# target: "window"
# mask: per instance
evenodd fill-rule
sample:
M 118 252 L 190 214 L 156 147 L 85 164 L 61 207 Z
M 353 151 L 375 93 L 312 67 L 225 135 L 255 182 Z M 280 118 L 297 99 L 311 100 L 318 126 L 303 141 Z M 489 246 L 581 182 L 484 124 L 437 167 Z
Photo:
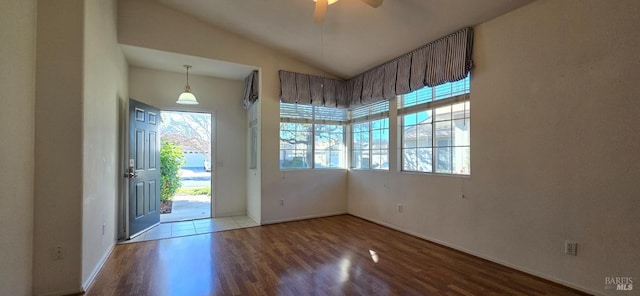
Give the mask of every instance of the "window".
M 389 121 L 388 117 L 389 101 L 383 101 L 353 109 L 350 113 L 351 123 L 351 146 L 352 150 L 351 157 L 351 168 L 364 169 L 389 170 Z
M 314 137 L 314 168 L 344 168 L 345 157 L 344 140 L 344 126 L 340 125 L 319 124 L 315 124 L 314 129 L 315 130 Z
M 468 99 L 469 87 L 469 77 L 459 81 L 440 85 L 432 88 L 426 87 L 400 97 L 398 113 L 401 119 L 402 133 L 401 137 L 402 141 L 402 170 L 405 171 L 468 175 L 470 174 L 470 104 Z
M 339 168 L 345 168 L 344 132 L 346 123 L 346 110 L 316 106 L 280 103 L 280 169 Z
M 292 123 L 284 123 L 280 122 L 280 168 L 311 168 L 312 146 L 312 124 Z
M 257 152 L 258 132 L 257 121 L 258 123 L 257 112 L 257 103 L 250 108 L 249 113 L 249 117 L 250 151 L 250 162 L 249 169 L 257 169 Z

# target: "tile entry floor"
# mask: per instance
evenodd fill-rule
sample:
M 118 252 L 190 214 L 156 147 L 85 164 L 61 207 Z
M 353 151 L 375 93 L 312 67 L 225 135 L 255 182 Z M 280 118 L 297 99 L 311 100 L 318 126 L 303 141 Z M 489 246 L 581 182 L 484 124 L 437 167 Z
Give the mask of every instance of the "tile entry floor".
M 153 240 L 186 236 L 209 233 L 228 230 L 258 226 L 260 225 L 246 215 L 244 216 L 238 216 L 215 218 L 166 223 L 162 223 L 154 227 L 139 235 L 133 239 L 119 242 L 120 243 L 130 243 Z

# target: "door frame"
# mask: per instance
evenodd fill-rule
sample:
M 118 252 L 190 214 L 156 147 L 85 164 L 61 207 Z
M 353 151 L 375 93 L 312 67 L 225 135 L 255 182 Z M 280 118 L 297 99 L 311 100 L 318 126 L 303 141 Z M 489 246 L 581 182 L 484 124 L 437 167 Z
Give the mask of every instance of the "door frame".
M 216 205 L 215 203 L 216 199 L 217 185 L 215 188 L 213 184 L 218 184 L 217 179 L 217 159 L 216 148 L 217 144 L 216 139 L 216 134 L 217 129 L 216 120 L 216 111 L 201 110 L 191 107 L 183 108 L 179 108 L 182 106 L 171 106 L 167 108 L 159 107 L 160 113 L 165 112 L 199 113 L 204 114 L 209 114 L 211 117 L 211 147 L 209 152 L 211 156 L 211 173 L 210 186 L 211 190 L 210 205 L 210 210 L 211 218 L 215 218 L 215 211 Z M 162 139 L 162 133 L 159 138 Z
M 120 197 L 118 200 L 118 210 L 116 214 L 118 223 L 118 241 L 131 239 L 129 224 L 129 190 L 128 179 L 124 177 L 124 173 L 128 173 L 129 147 L 129 129 L 130 125 L 129 110 L 129 99 L 120 101 L 120 116 L 119 120 L 120 140 L 120 159 L 118 179 L 118 186 L 120 186 Z M 216 121 L 217 115 L 217 111 L 213 110 L 203 110 L 196 107 L 168 106 L 161 106 L 156 106 L 160 111 L 196 113 L 202 113 L 211 115 L 211 136 L 212 142 L 210 154 L 211 154 L 211 167 L 212 167 L 210 184 L 211 190 L 211 199 L 210 208 L 211 218 L 216 218 L 215 208 L 217 207 L 216 200 L 217 186 L 217 141 L 217 126 Z

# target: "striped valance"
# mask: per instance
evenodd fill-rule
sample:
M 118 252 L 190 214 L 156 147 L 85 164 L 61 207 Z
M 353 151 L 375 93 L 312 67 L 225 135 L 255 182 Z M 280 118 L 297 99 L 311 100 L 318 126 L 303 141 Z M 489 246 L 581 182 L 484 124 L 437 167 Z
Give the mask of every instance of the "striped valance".
M 349 104 L 347 91 L 346 80 L 334 79 L 323 77 L 280 70 L 279 72 L 281 89 L 280 100 L 286 103 L 294 103 L 329 107 L 348 108 Z
M 347 108 L 376 102 L 393 98 L 397 95 L 402 95 L 426 86 L 431 87 L 445 83 L 465 79 L 473 65 L 472 60 L 473 28 L 466 28 L 428 44 L 388 62 L 347 80 L 332 79 L 280 70 L 281 93 L 280 98 L 281 102 L 292 103 L 322 105 L 329 107 Z
M 250 109 L 253 104 L 258 100 L 258 71 L 254 70 L 251 74 L 249 74 L 245 80 L 245 87 L 243 99 L 243 105 L 245 109 Z

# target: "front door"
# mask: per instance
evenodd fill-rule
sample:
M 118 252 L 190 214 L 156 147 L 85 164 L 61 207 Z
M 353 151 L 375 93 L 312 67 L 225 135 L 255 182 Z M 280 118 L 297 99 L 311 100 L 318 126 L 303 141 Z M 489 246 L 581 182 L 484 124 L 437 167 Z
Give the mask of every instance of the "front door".
M 129 229 L 128 233 L 130 237 L 160 222 L 160 187 L 161 181 L 160 158 L 160 137 L 158 133 L 158 126 L 160 118 L 159 109 L 149 105 L 130 99 L 129 104 L 129 169 Z

